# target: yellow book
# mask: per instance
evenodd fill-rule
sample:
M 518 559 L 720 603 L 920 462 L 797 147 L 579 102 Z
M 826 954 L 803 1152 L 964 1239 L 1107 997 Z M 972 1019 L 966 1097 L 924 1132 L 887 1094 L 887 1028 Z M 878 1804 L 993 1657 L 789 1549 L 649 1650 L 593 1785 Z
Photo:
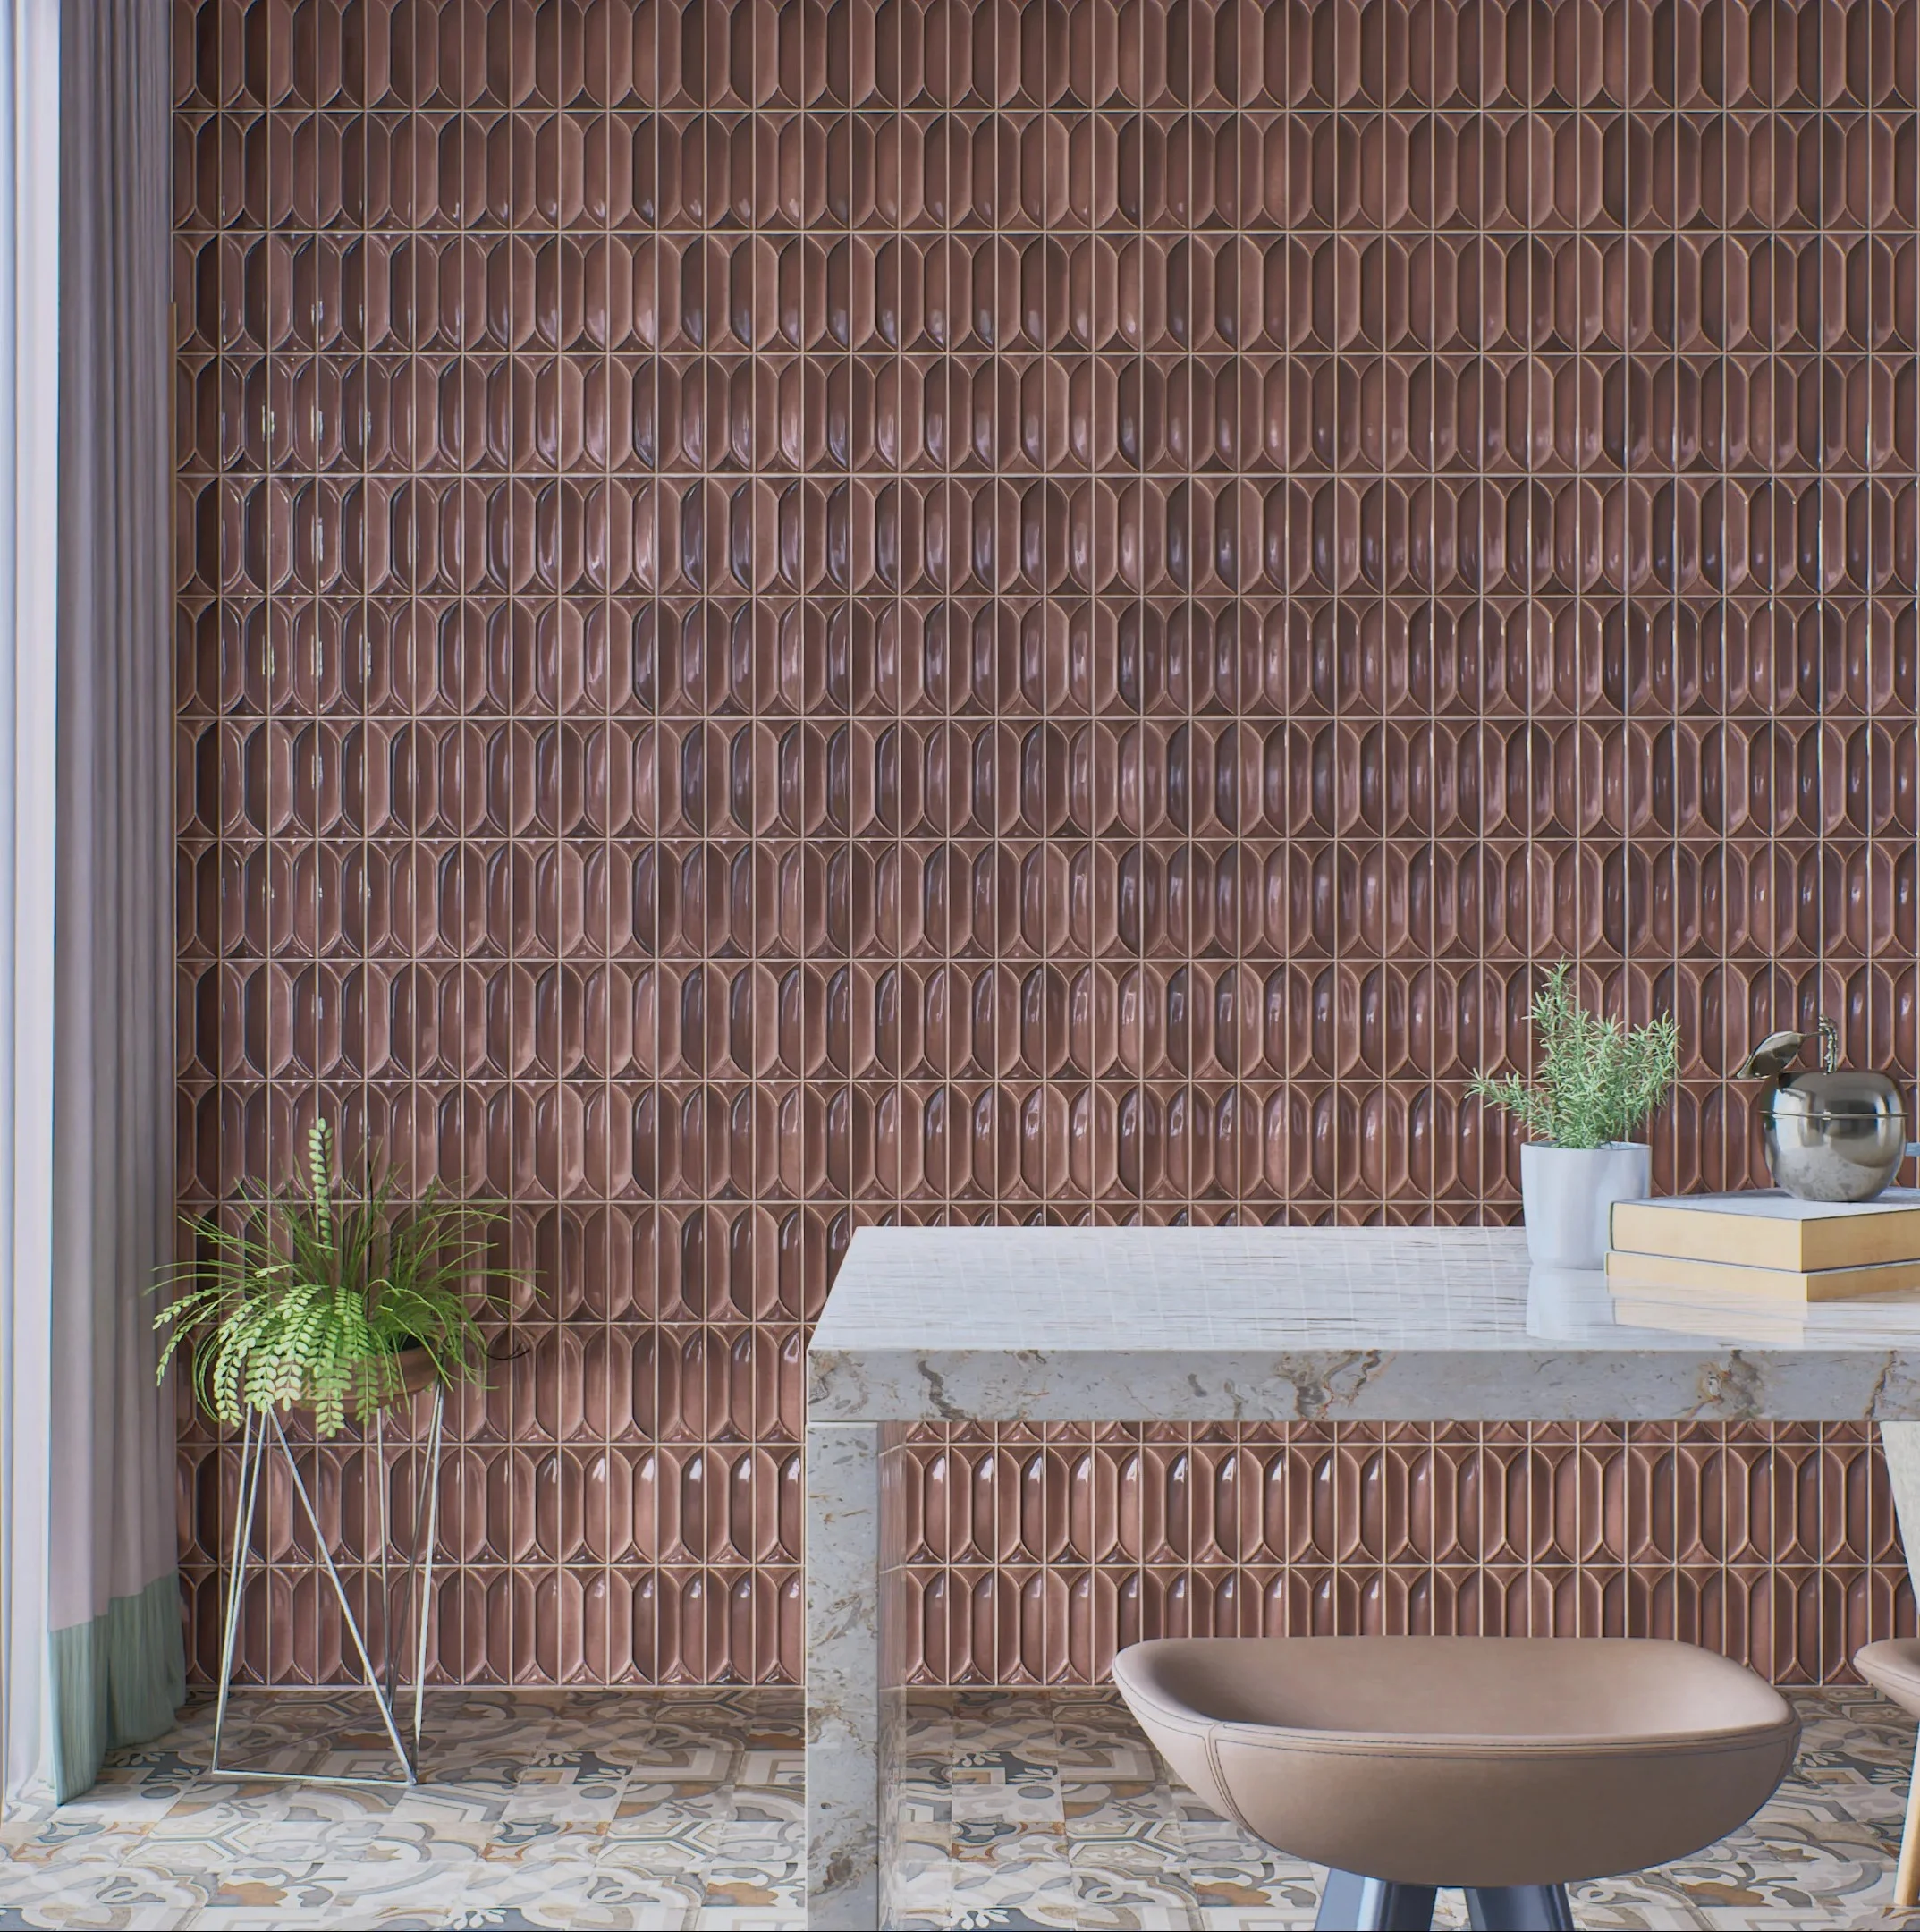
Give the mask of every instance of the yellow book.
M 1611 1292 L 1657 1295 L 1670 1291 L 1679 1298 L 1714 1297 L 1790 1305 L 1920 1291 L 1920 1259 L 1806 1271 L 1761 1267 L 1612 1250 L 1605 1257 L 1605 1270 Z
M 1778 1191 L 1671 1197 L 1615 1204 L 1611 1211 L 1611 1245 L 1614 1250 L 1799 1274 L 1920 1260 L 1920 1189 L 1890 1189 L 1870 1202 L 1852 1204 L 1803 1201 Z

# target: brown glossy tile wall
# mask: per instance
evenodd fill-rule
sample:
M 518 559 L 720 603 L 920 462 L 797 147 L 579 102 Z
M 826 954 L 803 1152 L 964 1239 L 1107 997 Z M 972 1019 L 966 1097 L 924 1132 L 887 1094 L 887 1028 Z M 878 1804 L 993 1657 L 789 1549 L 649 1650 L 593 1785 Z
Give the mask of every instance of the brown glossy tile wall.
M 1687 1076 L 1655 1138 L 1662 1186 L 1738 1183 L 1757 1153 L 1723 1072 L 1760 1031 L 1831 1012 L 1855 1061 L 1916 1072 L 1919 843 L 1920 7 L 1912 0 L 1700 6 L 1645 0 L 709 4 L 647 0 L 176 0 L 181 1180 L 190 1204 L 282 1165 L 317 1104 L 413 1170 L 503 1197 L 542 1292 L 495 1388 L 461 1408 L 438 1665 L 474 1681 L 780 1679 L 796 1674 L 799 1342 L 852 1227 L 878 1219 L 1417 1221 L 1514 1212 L 1515 1143 L 1463 1098 L 1467 1074 L 1520 1049 L 1530 971 L 1566 952 L 1610 1000 L 1680 1016 Z M 1480 1622 L 1695 1631 L 1790 1678 L 1831 1674 L 1850 1640 L 1912 1616 L 1870 1448 L 1845 1434 L 1170 1440 L 1134 1432 L 1075 1445 L 919 1444 L 928 1534 L 914 1558 L 926 1674 L 968 1681 L 1087 1673 L 1133 1628 Z M 334 1674 L 342 1640 L 281 1497 L 245 1654 L 269 1678 Z M 199 1662 L 208 1665 L 232 1453 L 183 1420 L 180 1488 Z M 366 1452 L 317 1459 L 324 1510 L 363 1549 Z
M 1135 1427 L 998 1428 L 986 1436 L 928 1427 L 900 1450 L 907 1665 L 922 1682 L 1059 1683 L 1104 1679 L 1116 1648 L 1146 1635 L 1412 1631 L 1669 1635 L 1724 1649 L 1786 1683 L 1846 1675 L 1852 1652 L 1881 1632 L 1911 1624 L 1913 1606 L 1882 1465 L 1859 1427 L 1788 1428 L 1627 1426 Z

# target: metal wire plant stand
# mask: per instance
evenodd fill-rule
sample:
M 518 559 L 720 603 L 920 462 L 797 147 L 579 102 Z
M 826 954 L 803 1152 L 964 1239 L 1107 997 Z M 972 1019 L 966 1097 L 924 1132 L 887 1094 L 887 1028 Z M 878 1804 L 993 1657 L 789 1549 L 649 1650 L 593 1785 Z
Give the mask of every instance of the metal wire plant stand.
M 376 1412 L 372 1438 L 378 1502 L 376 1524 L 385 1657 L 384 1670 L 377 1667 L 321 1525 L 318 1512 L 277 1411 L 247 1409 L 244 1418 L 233 1555 L 224 1608 L 221 1665 L 209 1770 L 213 1775 L 241 1780 L 407 1788 L 419 1784 L 424 1692 L 436 1540 L 439 1479 L 444 1437 L 444 1386 L 436 1380 L 430 1385 L 430 1408 L 424 1438 L 410 1433 L 412 1546 L 404 1557 L 404 1614 L 394 1620 L 393 1557 L 385 1449 L 385 1411 Z M 222 1751 L 262 1473 L 274 1449 L 282 1456 L 292 1490 L 308 1521 L 399 1768 L 393 1775 L 275 1770 L 223 1763 Z M 410 1630 L 412 1637 L 412 1713 L 409 1734 L 404 1734 L 395 1709 L 403 1640 Z

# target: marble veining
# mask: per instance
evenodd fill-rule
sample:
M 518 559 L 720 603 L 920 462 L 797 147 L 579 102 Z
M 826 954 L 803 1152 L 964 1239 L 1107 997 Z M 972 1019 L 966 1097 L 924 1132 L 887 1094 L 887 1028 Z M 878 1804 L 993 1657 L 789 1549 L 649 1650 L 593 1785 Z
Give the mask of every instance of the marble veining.
M 807 1438 L 808 1548 L 816 1555 L 807 1570 L 806 1756 L 809 1893 L 848 1923 L 878 1923 L 875 1855 L 867 1836 L 882 1759 L 878 1553 L 882 1431 L 870 1425 L 826 1424 L 809 1427 Z
M 864 1229 L 857 1234 L 809 1348 L 809 1414 L 815 1420 L 1109 1419 L 1281 1421 L 1302 1419 L 1865 1419 L 1920 1418 L 1920 1297 L 1822 1304 L 1788 1320 L 1777 1304 L 1637 1291 L 1634 1306 L 1659 1321 L 1619 1322 L 1603 1275 L 1530 1270 L 1522 1231 L 1504 1228 L 1352 1229 Z

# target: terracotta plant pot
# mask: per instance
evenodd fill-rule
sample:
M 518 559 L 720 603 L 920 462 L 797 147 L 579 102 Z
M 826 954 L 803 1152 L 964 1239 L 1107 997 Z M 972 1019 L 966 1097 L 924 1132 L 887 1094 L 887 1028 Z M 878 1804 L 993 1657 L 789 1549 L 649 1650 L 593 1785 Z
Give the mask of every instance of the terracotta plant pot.
M 434 1359 L 427 1350 L 419 1347 L 402 1351 L 399 1359 L 402 1380 L 402 1396 L 408 1399 L 431 1386 L 436 1378 Z
M 402 1383 L 400 1395 L 389 1407 L 396 1407 L 433 1385 L 436 1379 L 434 1359 L 425 1348 L 402 1350 L 399 1358 Z M 305 1400 L 293 1402 L 281 1411 L 283 1417 L 294 1415 L 311 1418 L 314 1404 Z M 349 1420 L 356 1414 L 351 1401 L 348 1407 Z

